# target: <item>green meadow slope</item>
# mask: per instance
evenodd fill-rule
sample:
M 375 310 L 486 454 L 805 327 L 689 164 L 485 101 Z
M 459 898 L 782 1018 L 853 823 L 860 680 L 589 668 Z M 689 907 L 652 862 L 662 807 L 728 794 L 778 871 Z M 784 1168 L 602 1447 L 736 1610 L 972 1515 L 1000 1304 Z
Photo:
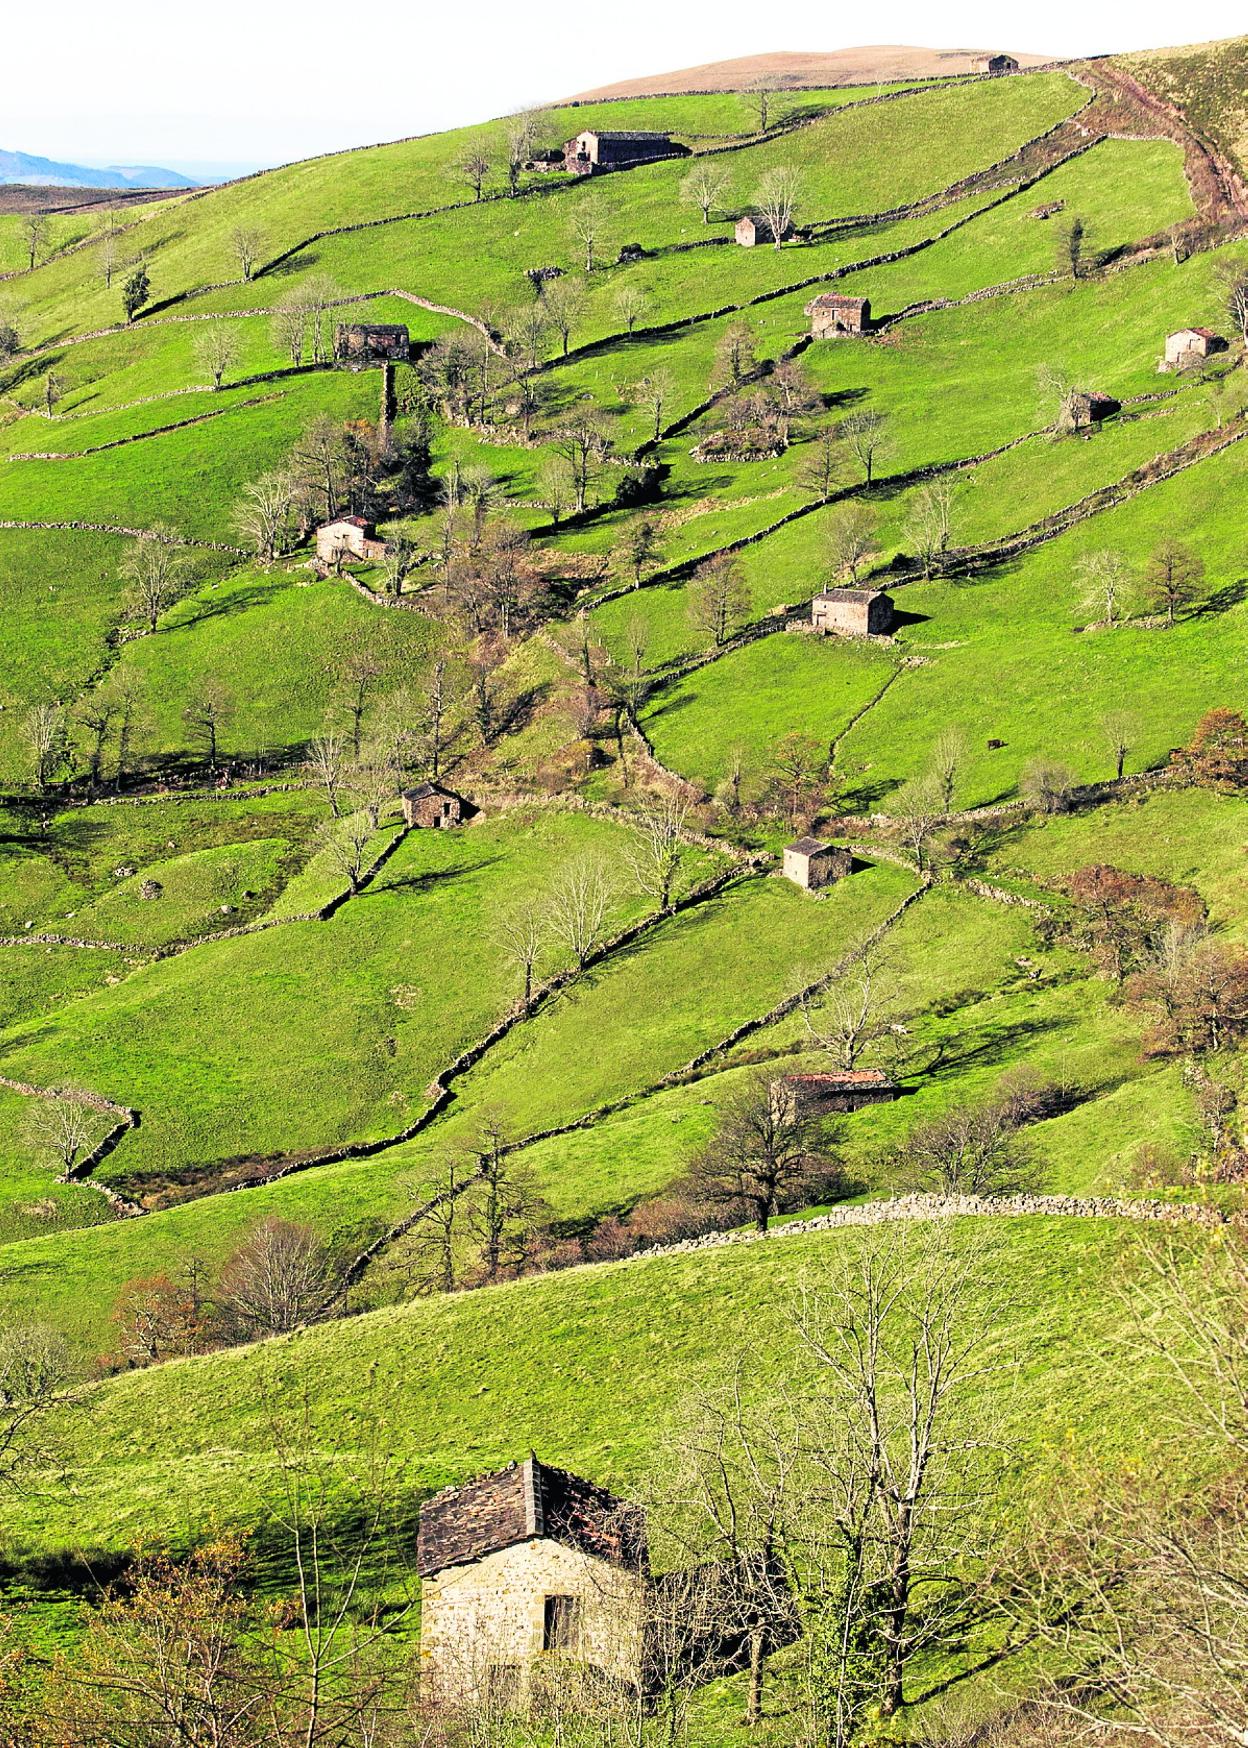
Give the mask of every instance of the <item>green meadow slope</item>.
M 14 1508 L 5 1525 L 14 1569 L 264 1515 L 275 1480 L 258 1459 L 267 1396 L 313 1390 L 326 1423 L 351 1424 L 367 1376 L 407 1471 L 405 1500 L 528 1448 L 627 1488 L 645 1488 L 685 1399 L 761 1323 L 778 1332 L 791 1294 L 861 1242 L 848 1232 L 572 1272 L 416 1304 L 405 1220 L 493 1124 L 527 1170 L 555 1237 L 582 1236 L 676 1186 L 757 1064 L 826 1068 L 816 1037 L 841 972 L 870 941 L 885 955 L 888 1019 L 874 1045 L 905 1095 L 838 1124 L 846 1196 L 874 1200 L 903 1187 L 896 1158 L 914 1126 L 980 1101 L 1021 1070 L 1062 1089 L 1027 1132 L 1028 1181 L 1042 1192 L 1239 1198 L 1190 1165 L 1204 1144 L 1197 1078 L 1180 1058 L 1146 1049 L 1147 1020 L 1069 939 L 1066 877 L 1095 862 L 1195 889 L 1217 942 L 1236 948 L 1248 929 L 1243 795 L 1157 780 L 1210 708 L 1243 709 L 1248 606 L 1241 533 L 1248 399 L 1222 281 L 1243 247 L 1216 231 L 1194 252 L 1166 240 L 1199 215 L 1176 140 L 1138 120 L 1106 130 L 1078 71 L 787 94 L 763 134 L 742 95 L 629 98 L 542 117 L 539 146 L 587 125 L 671 129 L 695 156 L 588 180 L 524 171 L 509 198 L 497 130 L 430 136 L 315 161 L 128 212 L 116 237 L 66 214 L 33 272 L 19 268 L 16 220 L 0 220 L 0 309 L 20 337 L 0 385 L 0 1308 L 62 1330 L 85 1365 L 115 1350 L 114 1307 L 129 1283 L 197 1263 L 209 1277 L 264 1218 L 307 1224 L 352 1274 L 351 1317 L 274 1342 L 110 1379 L 91 1395 L 92 1468 L 74 1495 Z M 1061 1463 L 1147 1464 L 1149 1379 L 1138 1357 L 1104 1375 L 1141 1239 L 1127 1223 L 1003 1218 L 964 1223 L 1017 1378 L 1018 1492 L 1043 1488 Z M 381 532 L 419 560 L 388 605 L 378 564 L 318 575 L 304 525 L 277 559 L 259 558 L 238 514 L 255 482 L 298 465 L 315 524 L 308 455 L 324 442 L 355 445 Z M 431 689 L 444 688 L 438 772 L 482 807 L 461 832 L 404 831 L 393 781 L 360 836 L 361 879 L 308 755 L 392 746 L 404 782 L 431 774 Z M 405 322 L 418 364 L 397 371 L 396 451 L 374 454 L 380 379 L 291 354 L 288 311 L 302 298 L 345 320 Z M 895 634 L 857 642 L 785 630 L 836 575 L 829 538 L 858 509 L 872 522 L 863 574 L 895 593 Z M 567 938 L 543 945 L 531 1012 L 501 918 L 547 902 L 571 869 L 607 872 L 596 951 L 579 977 Z M 701 449 L 725 424 L 724 346 L 735 335 L 747 390 L 791 382 L 790 440 L 754 461 Z M 504 624 L 464 590 L 500 517 L 529 534 L 527 557 L 551 586 Z M 637 813 L 659 791 L 688 801 L 671 915 L 637 875 Z M 807 826 L 853 842 L 856 871 L 817 899 L 778 877 L 778 850 Z M 90 1149 L 123 1117 L 107 1148 L 64 1181 L 37 1134 L 47 1098 L 92 1094 Z M 798 234 L 782 248 L 736 248 L 732 228 L 777 171 L 796 175 Z M 955 765 L 923 866 L 890 822 L 944 743 Z M 145 532 L 177 554 L 182 590 L 146 629 L 126 583 Z M 429 364 L 486 330 L 486 417 L 459 416 Z M 1167 627 L 1144 586 L 1150 557 L 1176 534 L 1199 562 L 1200 585 Z M 883 421 L 872 481 L 843 453 L 826 495 L 809 484 L 824 439 L 863 412 Z M 831 286 L 872 302 L 868 336 L 812 345 L 805 304 Z M 725 637 L 708 635 L 696 567 L 728 553 L 741 580 Z M 1158 375 L 1165 334 L 1195 324 L 1228 334 L 1206 370 Z M 1062 388 L 1110 394 L 1119 410 L 1093 431 L 1056 435 Z M 584 509 L 571 508 L 567 430 L 589 408 L 596 427 Z M 516 350 L 542 266 L 572 319 Z M 949 486 L 942 549 L 920 566 L 916 530 L 936 479 Z M 777 755 L 799 735 L 812 780 L 791 811 L 777 796 Z M 1061 767 L 1070 807 L 1025 806 L 1038 761 Z M 1113 623 L 1088 599 L 1088 562 L 1120 563 Z M 491 165 L 479 203 L 454 166 L 480 137 Z M 455 523 L 459 568 L 439 562 L 455 491 L 484 496 Z M 126 323 L 119 288 L 142 258 L 151 300 Z M 658 547 L 632 576 L 620 548 L 646 516 Z M 708 219 L 680 193 L 692 167 L 716 179 Z M 69 735 L 41 775 L 31 757 L 41 721 Z M 791 1360 L 777 1334 L 756 1382 L 775 1392 Z M 212 388 L 205 340 L 228 340 L 222 387 Z M 1165 93 L 1186 104 L 1196 62 L 1177 64 Z M 1059 240 L 1076 216 L 1085 237 L 1077 274 Z M 244 279 L 232 239 L 244 229 L 259 263 Z M 104 712 L 105 758 L 92 779 L 92 725 Z M 215 761 L 202 733 L 206 699 L 220 719 Z M 1243 1066 L 1230 1051 L 1214 1067 L 1236 1093 Z

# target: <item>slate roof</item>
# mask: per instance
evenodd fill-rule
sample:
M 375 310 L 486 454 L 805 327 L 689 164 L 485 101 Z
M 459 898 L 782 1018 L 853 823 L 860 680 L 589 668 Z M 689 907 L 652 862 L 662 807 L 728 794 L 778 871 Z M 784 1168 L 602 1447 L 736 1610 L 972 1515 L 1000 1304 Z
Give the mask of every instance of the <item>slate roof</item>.
M 823 590 L 815 599 L 822 601 L 845 602 L 860 604 L 869 604 L 887 592 L 877 588 L 845 586 Z
M 798 1084 L 821 1088 L 882 1086 L 890 1087 L 894 1084 L 889 1076 L 881 1069 L 858 1069 L 846 1071 L 801 1073 L 784 1076 L 786 1083 Z
M 594 1483 L 531 1457 L 524 1461 L 436 1495 L 421 1508 L 416 1567 L 423 1578 L 454 1566 L 471 1564 L 491 1553 L 535 1539 L 550 1539 L 613 1564 L 640 1571 L 649 1569 L 645 1513 Z
M 869 299 L 831 293 L 823 293 L 811 300 L 805 307 L 805 314 L 811 314 L 818 310 L 847 309 L 862 311 L 868 307 Z
M 602 141 L 671 141 L 671 132 L 652 130 L 602 130 L 587 128 L 581 132 Z
M 436 796 L 443 796 L 448 798 L 461 799 L 455 793 L 442 785 L 429 781 L 425 781 L 402 792 L 404 799 L 418 800 Z
M 810 857 L 831 853 L 839 853 L 836 845 L 819 840 L 811 836 L 803 836 L 786 847 L 786 853 L 791 851 Z

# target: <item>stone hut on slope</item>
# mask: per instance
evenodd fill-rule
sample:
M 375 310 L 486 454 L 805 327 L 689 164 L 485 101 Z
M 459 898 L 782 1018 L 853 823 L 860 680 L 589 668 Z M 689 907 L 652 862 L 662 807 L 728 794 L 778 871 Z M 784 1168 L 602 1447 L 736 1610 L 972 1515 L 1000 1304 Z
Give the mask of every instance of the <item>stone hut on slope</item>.
M 805 306 L 805 313 L 810 319 L 811 338 L 818 339 L 864 334 L 870 324 L 870 299 L 842 295 L 829 292 L 818 295 Z
M 735 228 L 735 240 L 739 246 L 750 247 L 774 243 L 776 239 L 772 227 L 766 218 L 760 214 L 750 214 L 744 216 L 737 221 Z M 794 233 L 794 227 L 790 223 L 784 230 L 782 240 L 789 239 Z
M 1224 344 L 1220 336 L 1206 328 L 1186 328 L 1171 333 L 1166 337 L 1163 361 L 1159 368 L 1163 371 L 1180 370 L 1188 367 L 1222 349 Z
M 462 796 L 436 782 L 427 781 L 402 792 L 400 799 L 406 825 L 428 829 L 449 829 L 462 823 L 470 807 Z
M 315 534 L 315 551 L 318 565 L 336 570 L 347 560 L 366 562 L 378 561 L 386 555 L 386 542 L 376 535 L 375 525 L 369 520 L 359 515 L 347 515 L 332 520 L 318 527 Z
M 781 1090 L 793 1100 L 800 1114 L 811 1115 L 851 1112 L 869 1105 L 895 1100 L 899 1095 L 898 1087 L 883 1070 L 871 1068 L 840 1071 L 788 1074 L 778 1083 Z
M 1113 397 L 1100 391 L 1079 389 L 1071 392 L 1064 402 L 1058 427 L 1072 433 L 1089 429 L 1121 410 L 1121 403 Z
M 428 1698 L 483 1699 L 523 1704 L 544 1670 L 566 1657 L 616 1683 L 637 1689 L 643 1685 L 649 1566 L 645 1513 L 594 1483 L 533 1457 L 434 1497 L 421 1510 L 416 1564 L 422 1580 L 421 1685 Z
M 785 877 L 804 890 L 815 891 L 850 873 L 852 869 L 853 859 L 851 852 L 833 844 L 808 836 L 803 836 L 787 846 L 783 853 L 782 873 Z
M 677 143 L 668 133 L 644 130 L 591 131 L 586 130 L 567 142 L 563 151 L 563 167 L 571 174 L 589 175 L 627 168 L 661 159 L 688 156 L 689 148 Z
M 347 368 L 364 369 L 388 363 L 407 362 L 410 356 L 410 337 L 408 327 L 402 324 L 338 324 L 335 330 L 334 353 L 336 362 Z
M 1016 58 L 1006 53 L 997 52 L 975 57 L 972 62 L 972 73 L 991 75 L 1018 72 L 1020 64 Z
M 894 620 L 894 601 L 886 591 L 876 588 L 847 586 L 831 588 L 814 597 L 811 606 L 811 627 L 820 634 L 863 637 L 889 634 Z

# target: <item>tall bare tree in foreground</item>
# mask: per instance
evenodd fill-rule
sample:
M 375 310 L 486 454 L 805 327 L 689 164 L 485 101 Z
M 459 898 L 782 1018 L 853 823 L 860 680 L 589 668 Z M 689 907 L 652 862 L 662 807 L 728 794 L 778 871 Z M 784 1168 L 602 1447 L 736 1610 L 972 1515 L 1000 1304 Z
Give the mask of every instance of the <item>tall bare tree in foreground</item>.
M 552 937 L 572 955 L 578 970 L 583 970 L 589 958 L 602 942 L 604 926 L 612 895 L 611 885 L 604 862 L 596 855 L 586 854 L 566 864 L 556 878 L 547 903 L 548 926 Z
M 127 600 L 133 614 L 145 623 L 149 634 L 156 632 L 160 617 L 178 598 L 185 588 L 185 559 L 162 529 L 156 528 L 130 545 L 120 567 L 120 574 L 127 587 Z
M 197 363 L 208 375 L 215 390 L 220 391 L 226 373 L 238 365 L 240 354 L 239 346 L 232 327 L 225 322 L 211 321 L 205 325 L 204 332 L 196 339 L 195 354 Z
M 230 235 L 230 246 L 238 265 L 241 276 L 246 282 L 252 279 L 261 253 L 265 245 L 264 234 L 256 227 L 244 223 L 235 226 Z
M 771 233 L 774 248 L 780 249 L 793 224 L 796 206 L 800 193 L 800 176 L 793 168 L 786 166 L 775 166 L 764 175 L 755 192 L 754 202 L 764 218 Z
M 715 166 L 713 161 L 704 157 L 697 160 L 680 184 L 680 198 L 687 204 L 695 206 L 701 211 L 704 224 L 709 224 L 711 211 L 722 202 L 727 184 L 725 174 Z
M 100 1127 L 98 1115 L 82 1096 L 71 1089 L 59 1089 L 55 1095 L 33 1100 L 28 1115 L 28 1133 L 34 1150 L 41 1159 L 47 1159 L 56 1166 L 62 1178 L 68 1178 L 89 1148 Z
M 687 811 L 686 804 L 674 796 L 659 796 L 646 804 L 634 819 L 635 836 L 626 854 L 629 868 L 639 888 L 655 900 L 660 913 L 668 913 L 672 907 L 672 893 L 684 853 L 682 834 Z
M 545 906 L 533 900 L 521 900 L 499 911 L 495 923 L 495 935 L 503 955 L 520 976 L 522 987 L 522 1008 L 526 1014 L 532 1006 L 535 969 L 549 939 L 549 922 Z
M 322 1304 L 331 1278 L 325 1249 L 311 1228 L 274 1218 L 263 1221 L 243 1240 L 224 1265 L 216 1293 L 220 1315 L 235 1327 L 235 1339 L 246 1340 L 289 1332 L 315 1316 Z

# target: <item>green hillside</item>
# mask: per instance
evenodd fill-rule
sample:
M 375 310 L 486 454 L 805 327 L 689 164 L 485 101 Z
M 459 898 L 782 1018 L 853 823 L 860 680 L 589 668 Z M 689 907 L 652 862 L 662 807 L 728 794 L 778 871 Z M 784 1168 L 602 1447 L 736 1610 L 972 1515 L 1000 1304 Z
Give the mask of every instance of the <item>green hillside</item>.
M 747 1202 L 705 1189 L 743 1099 L 776 1076 L 879 1068 L 900 1096 L 823 1121 L 772 1217 L 932 1190 L 1180 1201 L 1238 1213 L 1246 1171 L 1248 604 L 1242 545 L 1248 261 L 1233 169 L 1244 118 L 1222 88 L 1239 63 L 1218 49 L 990 78 L 781 93 L 761 125 L 750 93 L 635 99 L 543 112 L 508 156 L 514 121 L 326 157 L 121 213 L 58 216 L 28 270 L 15 215 L 0 224 L 0 507 L 0 1296 L 6 1324 L 64 1336 L 90 1412 L 65 1420 L 72 1488 L 3 1501 L 0 1574 L 50 1643 L 80 1634 L 87 1563 L 236 1525 L 264 1540 L 280 1486 L 264 1437 L 271 1401 L 313 1397 L 315 1437 L 355 1462 L 376 1413 L 401 1461 L 400 1541 L 427 1491 L 536 1451 L 628 1493 L 650 1494 L 689 1402 L 751 1348 L 751 1406 L 769 1412 L 809 1377 L 785 1337 L 787 1309 L 867 1243 L 856 1230 L 616 1264 L 650 1242 L 748 1222 Z M 998 1216 L 956 1226 L 1013 1387 L 1004 1493 L 1020 1518 L 1070 1468 L 1118 1481 L 1159 1459 L 1152 1362 L 1129 1333 L 1149 1246 L 1129 1220 Z M 265 1222 L 296 1229 L 318 1277 L 288 1336 L 242 1344 L 209 1314 Z M 536 155 L 588 127 L 670 131 L 682 152 L 606 176 L 539 169 Z M 896 618 L 879 636 L 811 635 L 811 598 L 835 586 L 888 590 Z M 335 363 L 338 324 L 403 323 L 411 353 L 389 373 Z M 783 878 L 783 847 L 809 833 L 852 850 L 852 871 L 815 894 Z M 135 1303 L 194 1283 L 196 1333 L 138 1351 Z M 930 1161 L 959 1123 L 1009 1109 L 987 1166 Z M 405 820 L 400 794 L 433 779 L 473 804 L 455 831 Z M 448 1194 L 495 1160 L 515 1196 L 489 1260 L 475 1189 Z M 870 301 L 864 333 L 813 339 L 807 304 L 824 292 Z M 318 565 L 316 527 L 352 513 L 387 549 Z M 903 1721 L 910 1738 L 943 1741 L 996 1702 L 975 1682 L 966 1703 Z M 738 247 L 736 220 L 780 202 L 795 226 L 781 246 Z M 1221 336 L 1210 355 L 1159 372 L 1167 335 L 1193 327 Z M 703 1698 L 695 1739 L 730 1740 L 733 1685 Z M 1217 1460 L 1200 1448 L 1182 1481 L 1195 1487 Z M 971 1632 L 945 1674 L 984 1651 Z

